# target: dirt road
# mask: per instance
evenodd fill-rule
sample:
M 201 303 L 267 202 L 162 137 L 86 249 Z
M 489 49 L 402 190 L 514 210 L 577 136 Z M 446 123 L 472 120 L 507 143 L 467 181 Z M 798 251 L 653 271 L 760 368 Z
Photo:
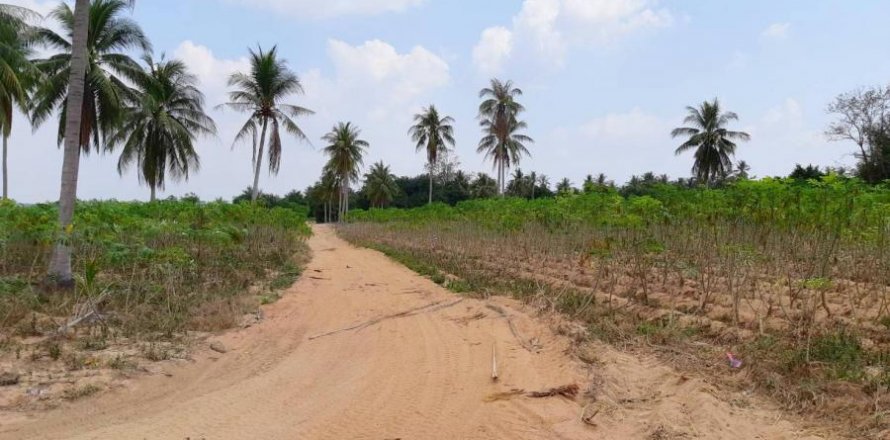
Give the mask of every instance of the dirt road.
M 227 353 L 201 352 L 191 364 L 167 367 L 167 373 L 135 380 L 124 388 L 47 413 L 38 414 L 0 428 L 1 439 L 337 439 L 666 439 L 670 438 L 777 439 L 809 438 L 779 414 L 743 396 L 744 404 L 731 405 L 714 396 L 722 395 L 700 380 L 685 378 L 651 360 L 637 358 L 600 345 L 594 350 L 597 361 L 592 368 L 565 354 L 570 344 L 539 319 L 532 318 L 510 301 L 496 300 L 512 318 L 525 345 L 534 343 L 535 350 L 524 349 L 502 317 L 481 301 L 467 299 L 455 305 L 456 296 L 376 252 L 349 246 L 326 227 L 316 227 L 310 245 L 315 255 L 302 279 L 277 303 L 266 309 L 263 323 L 218 337 L 228 348 Z M 532 399 L 518 395 L 498 400 L 491 397 L 514 389 L 537 390 L 576 382 L 585 391 L 595 372 L 600 398 L 587 412 L 598 412 L 591 426 L 581 421 L 582 403 L 562 398 Z M 433 303 L 439 305 L 364 327 L 321 337 L 314 336 Z M 496 349 L 500 381 L 491 381 L 492 348 Z

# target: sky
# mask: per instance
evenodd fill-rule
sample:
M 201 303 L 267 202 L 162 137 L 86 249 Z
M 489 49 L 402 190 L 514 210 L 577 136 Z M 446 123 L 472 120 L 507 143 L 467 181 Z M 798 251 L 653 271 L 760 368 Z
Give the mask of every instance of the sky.
M 475 150 L 481 134 L 476 117 L 479 90 L 493 77 L 512 81 L 522 89 L 528 133 L 536 141 L 519 167 L 547 175 L 554 183 L 566 177 L 578 186 L 588 174 L 604 173 L 618 183 L 648 171 L 680 178 L 690 175 L 692 155 L 673 155 L 681 141 L 670 138 L 670 129 L 682 125 L 686 106 L 715 98 L 741 118 L 732 128 L 750 133 L 752 140 L 739 146 L 736 159 L 747 161 L 756 176 L 788 175 L 796 163 L 835 166 L 852 165 L 855 144 L 828 141 L 823 133 L 832 118 L 825 109 L 837 94 L 863 87 L 890 83 L 889 28 L 890 2 L 879 0 L 750 0 L 742 1 L 642 0 L 137 0 L 132 15 L 153 42 L 155 54 L 183 60 L 200 80 L 210 113 L 219 126 L 219 135 L 198 141 L 201 167 L 188 181 L 168 183 L 162 197 L 195 193 L 203 199 L 232 198 L 252 183 L 250 144 L 233 145 L 234 134 L 248 115 L 214 108 L 226 101 L 226 81 L 231 72 L 247 71 L 248 48 L 276 46 L 302 82 L 306 94 L 290 96 L 286 101 L 316 111 L 298 121 L 310 142 L 285 137 L 280 174 L 262 172 L 261 190 L 278 194 L 304 189 L 318 179 L 324 161 L 322 136 L 340 121 L 350 121 L 362 128 L 362 137 L 370 143 L 364 166 L 383 160 L 398 176 L 423 174 L 425 155 L 417 153 L 407 134 L 413 115 L 431 103 L 456 120 L 456 155 L 465 171 L 491 173 L 493 167 Z M 35 130 L 18 114 L 9 146 L 10 196 L 19 202 L 32 203 L 58 199 L 62 153 L 55 140 L 56 119 Z M 119 176 L 115 153 L 82 157 L 78 194 L 81 199 L 147 200 L 149 193 L 133 172 Z M 46 13 L 59 1 L 3 0 Z

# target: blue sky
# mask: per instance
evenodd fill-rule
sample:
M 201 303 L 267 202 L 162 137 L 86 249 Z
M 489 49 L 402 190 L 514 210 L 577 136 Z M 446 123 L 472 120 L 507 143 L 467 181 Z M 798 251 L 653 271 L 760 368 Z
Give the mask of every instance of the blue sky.
M 468 171 L 492 171 L 475 149 L 480 134 L 476 122 L 477 92 L 493 76 L 512 80 L 523 89 L 529 133 L 536 141 L 520 168 L 545 173 L 554 182 L 566 176 L 578 185 L 585 175 L 602 172 L 619 182 L 646 171 L 687 177 L 692 156 L 675 157 L 669 131 L 683 121 L 684 107 L 718 96 L 725 107 L 741 115 L 735 127 L 752 133 L 752 141 L 740 146 L 737 159 L 748 161 L 757 176 L 788 174 L 796 162 L 833 166 L 852 164 L 855 145 L 828 142 L 822 134 L 831 117 L 824 110 L 835 95 L 858 87 L 890 83 L 890 61 L 884 44 L 890 40 L 890 2 L 874 0 L 839 1 L 545 0 L 485 1 L 451 0 L 139 0 L 133 13 L 159 52 L 184 59 L 201 79 L 210 107 L 225 101 L 225 78 L 233 71 L 245 69 L 247 47 L 276 45 L 302 79 L 307 93 L 289 100 L 318 112 L 300 122 L 313 144 L 287 139 L 279 176 L 262 175 L 262 190 L 280 193 L 304 188 L 317 179 L 323 161 L 321 136 L 340 119 L 358 123 L 371 146 L 365 164 L 383 160 L 399 175 L 416 175 L 423 171 L 424 155 L 416 154 L 406 134 L 413 113 L 431 102 L 457 120 L 457 158 Z M 232 197 L 251 183 L 249 145 L 231 147 L 232 136 L 245 115 L 212 111 L 220 127 L 219 137 L 200 141 L 202 169 L 187 182 L 169 183 L 164 196 L 194 192 L 205 198 Z M 56 199 L 62 156 L 55 144 L 52 122 L 34 132 L 20 116 L 10 141 L 11 197 L 26 203 Z M 81 198 L 147 199 L 148 192 L 133 174 L 118 177 L 114 155 L 84 157 L 78 190 Z M 6 0 L 45 12 L 58 2 L 39 0 Z

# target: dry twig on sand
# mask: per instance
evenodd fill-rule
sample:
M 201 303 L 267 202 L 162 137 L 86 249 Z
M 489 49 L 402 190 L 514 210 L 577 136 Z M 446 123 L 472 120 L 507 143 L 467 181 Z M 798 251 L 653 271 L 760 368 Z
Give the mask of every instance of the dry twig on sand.
M 533 353 L 537 351 L 533 345 L 525 341 L 520 335 L 513 322 L 511 318 L 502 307 L 496 305 L 490 304 L 486 304 L 487 308 L 498 313 L 501 317 L 505 319 L 508 325 L 510 330 L 514 337 L 521 346 L 528 351 Z
M 580 389 L 577 384 L 572 384 L 543 391 L 529 392 L 526 396 L 533 398 L 542 398 L 560 396 L 570 399 L 574 399 L 577 395 Z
M 82 324 L 88 324 L 98 322 L 104 322 L 105 317 L 99 312 L 99 307 L 110 295 L 109 291 L 104 291 L 96 298 L 89 298 L 83 303 L 78 305 L 75 309 L 73 316 L 63 325 L 57 329 L 57 333 L 64 335 L 68 333 L 70 329 L 72 329 Z
M 464 300 L 460 299 L 455 301 L 447 303 L 443 301 L 438 301 L 430 304 L 394 314 L 383 316 L 348 327 L 321 334 L 309 337 L 309 341 L 345 332 L 363 329 L 377 324 L 386 320 L 415 315 L 421 312 L 433 312 L 459 304 Z

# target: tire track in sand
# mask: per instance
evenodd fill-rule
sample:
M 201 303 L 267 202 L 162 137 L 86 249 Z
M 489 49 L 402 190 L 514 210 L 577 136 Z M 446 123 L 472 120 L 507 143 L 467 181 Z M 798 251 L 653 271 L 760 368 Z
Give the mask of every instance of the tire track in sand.
M 486 396 L 514 388 L 539 389 L 575 382 L 586 386 L 589 371 L 565 354 L 569 343 L 508 300 L 494 300 L 509 310 L 521 328 L 541 337 L 544 346 L 540 353 L 529 353 L 518 344 L 503 319 L 492 313 L 482 301 L 467 300 L 455 306 L 388 320 L 369 327 L 313 340 L 309 337 L 438 301 L 453 301 L 454 295 L 376 252 L 353 247 L 338 238 L 329 227 L 317 226 L 310 244 L 314 254 L 306 273 L 320 272 L 319 280 L 304 276 L 277 303 L 267 308 L 263 324 L 228 333 L 218 338 L 230 348 L 228 354 L 198 353 L 193 363 L 166 368 L 171 375 L 140 378 L 127 387 L 47 413 L 29 414 L 27 420 L 0 427 L 1 439 L 283 439 L 531 439 L 648 438 L 659 424 L 675 422 L 672 431 L 702 438 L 810 439 L 776 412 L 756 406 L 740 410 L 718 400 L 703 386 L 669 386 L 678 375 L 665 367 L 644 368 L 630 356 L 601 346 L 601 376 L 606 382 L 605 398 L 621 402 L 618 396 L 639 384 L 656 386 L 665 399 L 615 409 L 598 416 L 596 428 L 579 421 L 580 404 L 560 398 L 485 402 Z M 490 381 L 491 344 L 497 344 L 501 379 L 496 385 Z M 705 404 L 704 408 L 689 416 L 686 405 Z

